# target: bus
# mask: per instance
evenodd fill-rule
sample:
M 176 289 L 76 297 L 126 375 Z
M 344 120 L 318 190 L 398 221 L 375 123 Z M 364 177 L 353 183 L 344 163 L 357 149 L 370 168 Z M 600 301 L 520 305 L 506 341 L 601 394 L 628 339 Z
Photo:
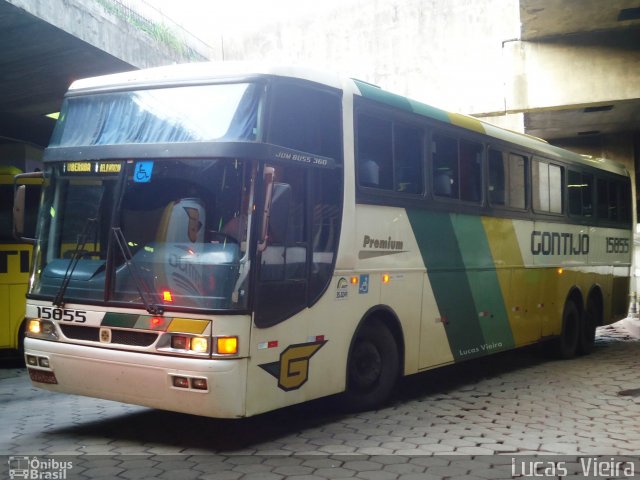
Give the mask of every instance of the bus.
M 25 314 L 26 296 L 30 267 L 32 245 L 20 242 L 14 236 L 12 221 L 12 216 L 14 192 L 14 176 L 23 172 L 15 166 L 0 165 L 0 356 L 23 358 L 23 342 L 25 331 Z M 40 180 L 25 180 L 26 195 L 25 200 L 27 208 L 25 222 L 26 234 L 31 237 L 34 235 L 40 191 Z
M 44 185 L 27 307 L 29 321 L 25 352 L 29 375 L 36 387 L 223 419 L 245 417 L 338 393 L 349 408 L 370 409 L 383 405 L 394 393 L 400 377 L 547 340 L 561 358 L 592 351 L 596 328 L 626 316 L 631 260 L 631 186 L 629 174 L 620 165 L 559 149 L 543 141 L 419 103 L 364 82 L 300 68 L 216 63 L 165 67 L 75 81 L 69 89 L 44 160 Z

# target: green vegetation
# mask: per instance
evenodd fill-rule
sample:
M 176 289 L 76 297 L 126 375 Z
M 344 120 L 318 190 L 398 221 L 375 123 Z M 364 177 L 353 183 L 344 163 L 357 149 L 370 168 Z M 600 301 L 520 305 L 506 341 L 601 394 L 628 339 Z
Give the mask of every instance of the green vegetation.
M 128 6 L 116 0 L 96 0 L 106 11 L 127 22 L 138 29 L 144 32 L 158 42 L 165 45 L 172 50 L 186 57 L 192 61 L 204 60 L 205 58 L 183 42 L 164 24 L 154 22 L 144 17 Z

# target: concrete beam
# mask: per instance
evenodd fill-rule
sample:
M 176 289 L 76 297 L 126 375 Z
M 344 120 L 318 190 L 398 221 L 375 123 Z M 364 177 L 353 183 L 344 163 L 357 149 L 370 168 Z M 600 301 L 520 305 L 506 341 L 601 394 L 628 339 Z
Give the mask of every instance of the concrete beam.
M 640 52 L 637 48 L 638 34 L 632 31 L 610 34 L 605 38 L 595 38 L 594 34 L 590 35 L 589 39 L 569 38 L 552 42 L 534 42 L 514 41 L 505 43 L 505 59 L 508 73 L 505 104 L 506 111 L 510 113 L 548 109 L 558 109 L 640 98 Z
M 67 0 L 4 0 L 40 19 L 108 54 L 135 67 L 141 68 L 193 61 L 197 59 L 202 60 L 208 57 L 199 54 L 199 58 L 194 59 L 187 53 L 174 48 L 170 45 L 161 43 L 142 30 L 109 11 L 99 1 Z

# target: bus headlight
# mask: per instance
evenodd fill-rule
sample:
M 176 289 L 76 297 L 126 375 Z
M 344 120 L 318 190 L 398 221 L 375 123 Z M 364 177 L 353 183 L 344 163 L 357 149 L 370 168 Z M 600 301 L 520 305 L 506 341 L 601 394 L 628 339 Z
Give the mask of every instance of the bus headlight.
M 27 324 L 26 331 L 29 337 L 40 338 L 57 339 L 57 336 L 55 326 L 53 322 L 47 320 L 37 319 L 30 319 Z
M 41 333 L 42 329 L 42 324 L 41 320 L 37 319 L 32 319 L 28 321 L 27 328 L 28 333 L 35 335 L 37 335 Z
M 183 335 L 171 335 L 171 349 L 190 351 L 196 353 L 209 353 L 209 343 L 208 338 L 204 337 L 191 337 Z
M 208 353 L 209 349 L 209 343 L 207 338 L 201 337 L 192 337 L 191 340 L 189 349 L 195 352 L 200 353 Z

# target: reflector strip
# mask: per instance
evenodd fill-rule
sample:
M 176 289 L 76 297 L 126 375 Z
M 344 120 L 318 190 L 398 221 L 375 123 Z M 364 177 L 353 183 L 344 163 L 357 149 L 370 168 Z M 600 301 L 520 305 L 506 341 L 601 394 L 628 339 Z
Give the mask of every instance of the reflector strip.
M 176 332 L 198 334 L 203 334 L 209 323 L 209 320 L 186 319 L 182 318 L 174 318 L 169 325 L 166 331 L 171 332 Z
M 129 314 L 111 313 L 109 312 L 105 314 L 100 326 L 110 327 L 129 328 L 135 328 L 136 323 L 140 317 L 139 315 Z

